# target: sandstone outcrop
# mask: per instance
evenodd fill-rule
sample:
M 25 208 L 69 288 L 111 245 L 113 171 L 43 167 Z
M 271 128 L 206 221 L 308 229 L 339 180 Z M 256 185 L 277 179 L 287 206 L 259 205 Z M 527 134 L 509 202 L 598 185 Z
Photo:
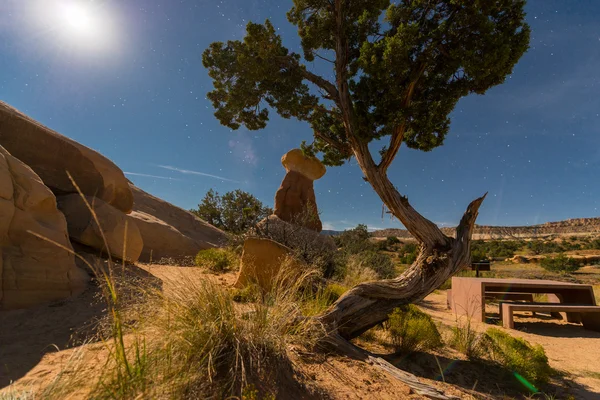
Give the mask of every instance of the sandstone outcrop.
M 126 213 L 131 212 L 133 204 L 133 197 L 126 178 L 121 170 L 111 161 L 97 152 L 70 139 L 44 126 L 23 114 L 5 103 L 0 102 L 0 144 L 14 156 L 32 168 L 46 185 L 57 195 L 76 193 L 76 189 L 67 176 L 68 171 L 84 194 L 100 198 L 114 207 Z
M 58 210 L 55 196 L 34 171 L 0 146 L 0 308 L 5 309 L 22 308 L 67 297 L 82 292 L 89 279 L 88 274 L 76 266 L 74 256 L 69 252 L 72 248 L 68 238 L 66 221 L 62 213 Z M 48 240 L 37 237 L 30 232 L 40 235 Z
M 300 274 L 303 269 L 303 265 L 292 257 L 292 250 L 272 240 L 260 238 L 250 238 L 245 241 L 241 260 L 240 269 L 235 286 L 240 288 L 248 285 L 254 283 L 266 291 L 270 290 L 274 282 L 278 279 L 292 278 L 296 274 Z M 280 273 L 282 267 L 287 269 Z
M 79 194 L 70 194 L 57 197 L 58 203 L 58 208 L 62 211 L 66 218 L 69 236 L 73 241 L 103 252 L 108 253 L 115 258 L 133 262 L 138 261 L 143 247 L 143 240 L 135 220 L 109 204 L 97 198 L 86 196 L 87 201 L 94 211 L 101 226 L 96 223 L 90 210 Z
M 322 229 L 322 224 L 319 218 L 313 184 L 313 181 L 322 177 L 326 171 L 325 167 L 317 158 L 305 156 L 300 149 L 293 149 L 282 157 L 282 163 L 287 172 L 275 196 L 274 214 L 284 221 L 303 226 L 319 233 Z
M 176 258 L 184 256 L 195 256 L 199 250 L 224 246 L 228 240 L 227 236 L 224 232 L 200 219 L 191 213 L 153 196 L 131 184 L 131 189 L 134 195 L 134 211 L 131 215 L 140 229 L 144 244 L 140 259 L 142 261 L 159 260 L 164 257 L 171 257 Z

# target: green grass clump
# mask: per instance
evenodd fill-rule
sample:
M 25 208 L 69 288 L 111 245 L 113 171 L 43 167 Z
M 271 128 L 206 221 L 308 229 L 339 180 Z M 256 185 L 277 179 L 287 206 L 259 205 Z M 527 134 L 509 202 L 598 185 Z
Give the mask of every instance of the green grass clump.
M 485 344 L 482 338 L 482 334 L 472 327 L 470 317 L 465 320 L 457 320 L 457 325 L 451 329 L 450 344 L 456 350 L 463 354 L 469 359 L 476 359 L 481 357 L 485 351 Z
M 387 330 L 391 338 L 392 345 L 397 352 L 402 353 L 409 353 L 419 351 L 424 351 L 436 348 L 442 345 L 441 335 L 430 316 L 422 311 L 417 307 L 411 304 L 394 310 L 386 324 Z
M 512 372 L 520 375 L 530 382 L 536 384 L 545 383 L 553 373 L 553 369 L 549 366 L 548 359 L 542 346 L 538 345 L 532 345 L 524 339 L 514 337 L 507 333 L 497 328 L 489 328 L 485 334 L 485 340 L 490 353 L 490 358 Z
M 569 273 L 574 272 L 581 268 L 582 264 L 579 260 L 569 257 L 568 257 L 562 253 L 555 257 L 546 257 L 542 259 L 540 263 L 541 267 L 547 270 L 547 271 L 563 273 Z
M 150 314 L 140 315 L 133 335 L 135 339 L 126 346 L 126 357 L 114 357 L 104 370 L 99 383 L 90 396 L 97 399 L 134 398 L 233 398 L 254 398 L 254 385 L 261 390 L 260 398 L 267 398 L 277 387 L 276 382 L 287 372 L 291 371 L 291 365 L 286 353 L 287 343 L 305 343 L 314 331 L 299 319 L 300 300 L 299 287 L 306 277 L 300 277 L 294 281 L 276 278 L 274 288 L 240 310 L 236 306 L 232 292 L 210 281 L 195 281 L 183 278 L 171 284 L 168 296 L 157 292 Z M 115 332 L 116 337 L 124 334 Z
M 237 258 L 231 250 L 222 248 L 212 248 L 210 249 L 202 250 L 196 255 L 195 261 L 197 266 L 205 267 L 214 272 L 223 272 L 235 265 Z
M 314 316 L 324 311 L 337 301 L 348 289 L 346 286 L 336 283 L 330 283 L 325 286 L 318 288 L 316 291 L 312 290 L 308 290 L 304 293 L 301 308 L 303 315 L 308 316 Z

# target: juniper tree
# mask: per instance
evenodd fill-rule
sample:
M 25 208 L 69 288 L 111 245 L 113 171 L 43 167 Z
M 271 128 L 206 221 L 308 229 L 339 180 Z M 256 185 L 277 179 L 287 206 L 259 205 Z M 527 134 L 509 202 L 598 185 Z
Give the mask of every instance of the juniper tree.
M 342 297 L 319 318 L 331 333 L 330 338 L 339 343 L 357 336 L 386 319 L 395 307 L 420 300 L 439 286 L 469 261 L 471 232 L 484 196 L 471 202 L 456 231 L 456 238 L 445 236 L 439 228 L 416 211 L 388 179 L 387 172 L 402 144 L 412 149 L 429 151 L 443 144 L 450 127 L 450 114 L 460 99 L 470 94 L 483 94 L 490 88 L 503 82 L 528 47 L 530 30 L 525 21 L 524 0 L 294 0 L 287 19 L 298 28 L 303 54 L 287 50 L 271 21 L 248 24 L 245 38 L 241 41 L 215 42 L 203 53 L 203 62 L 214 84 L 214 90 L 208 94 L 220 123 L 233 129 L 243 126 L 252 131 L 265 128 L 272 110 L 285 118 L 294 118 L 308 123 L 314 132 L 314 140 L 301 146 L 308 155 L 320 155 L 325 165 L 338 166 L 354 157 L 368 182 L 391 211 L 420 243 L 420 252 L 416 260 L 406 272 L 394 279 L 359 284 Z M 320 62 L 331 65 L 333 79 L 318 75 L 307 68 L 305 62 Z M 380 139 L 387 143 L 378 153 L 371 154 L 369 143 Z

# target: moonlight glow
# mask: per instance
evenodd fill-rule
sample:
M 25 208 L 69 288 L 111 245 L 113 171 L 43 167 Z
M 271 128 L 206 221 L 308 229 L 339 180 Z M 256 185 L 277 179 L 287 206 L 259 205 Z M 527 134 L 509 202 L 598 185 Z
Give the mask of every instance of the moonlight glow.
M 29 29 L 38 32 L 39 37 L 45 40 L 47 46 L 59 48 L 64 51 L 86 55 L 95 54 L 99 56 L 109 51 L 114 51 L 117 44 L 121 42 L 118 38 L 119 32 L 118 14 L 114 7 L 110 7 L 108 2 L 89 0 L 31 0 L 27 7 L 31 10 L 32 23 Z
M 70 30 L 75 34 L 91 34 L 95 30 L 93 17 L 92 15 L 92 11 L 89 6 L 82 2 L 74 2 L 76 1 L 63 4 L 60 11 L 61 17 L 64 21 L 65 27 Z

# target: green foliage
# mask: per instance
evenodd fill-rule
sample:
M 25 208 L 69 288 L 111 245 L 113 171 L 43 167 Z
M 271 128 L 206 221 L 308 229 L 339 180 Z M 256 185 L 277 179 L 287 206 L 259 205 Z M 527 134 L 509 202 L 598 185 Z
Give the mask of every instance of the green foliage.
M 385 241 L 387 246 L 390 247 L 401 243 L 401 242 L 397 237 L 393 236 L 388 236 Z
M 359 224 L 354 229 L 346 230 L 339 235 L 334 236 L 334 239 L 337 246 L 342 248 L 347 254 L 356 254 L 366 250 L 370 250 L 374 249 L 374 245 L 369 241 L 370 235 L 368 231 L 367 226 L 363 224 Z
M 372 270 L 382 279 L 388 279 L 395 276 L 395 268 L 391 258 L 386 254 L 371 250 L 368 250 L 355 255 L 354 256 L 356 260 L 362 268 L 367 268 Z
M 399 251 L 400 257 L 399 261 L 403 264 L 412 264 L 416 259 L 418 255 L 419 249 L 418 245 L 414 243 L 406 243 Z
M 485 342 L 481 333 L 480 333 L 472 326 L 470 317 L 465 320 L 457 320 L 457 324 L 451 330 L 450 345 L 469 359 L 473 359 L 480 358 L 485 351 Z
M 554 257 L 546 257 L 541 260 L 540 265 L 545 269 L 552 272 L 569 273 L 574 272 L 581 268 L 582 264 L 581 261 L 575 259 L 567 256 L 562 253 Z
M 212 248 L 210 249 L 201 250 L 197 255 L 195 261 L 197 266 L 205 267 L 214 272 L 223 272 L 235 265 L 237 258 L 234 252 L 227 249 L 221 248 Z
M 402 353 L 406 353 L 429 350 L 442 346 L 442 341 L 441 336 L 433 321 L 430 316 L 422 311 L 417 307 L 413 305 L 407 305 L 407 306 L 395 309 L 389 318 L 385 325 L 391 337 L 392 344 L 397 352 Z
M 536 255 L 552 253 L 558 253 L 567 250 L 562 246 L 554 241 L 534 240 L 527 243 L 527 247 L 532 253 Z
M 471 243 L 472 258 L 474 254 L 476 257 L 495 258 L 508 258 L 514 256 L 515 252 L 519 250 L 523 245 L 523 241 L 515 241 L 493 240 L 490 241 L 476 240 Z
M 301 306 L 303 315 L 310 316 L 318 315 L 324 311 L 337 301 L 348 289 L 346 286 L 338 283 L 328 283 L 325 287 L 319 287 L 316 291 L 309 290 L 305 292 L 304 299 Z
M 294 0 L 287 19 L 298 27 L 305 62 L 330 58 L 336 59 L 335 78 L 330 81 L 307 70 L 300 55 L 289 51 L 269 20 L 262 24 L 248 23 L 244 41 L 215 42 L 203 53 L 203 63 L 213 81 L 214 89 L 208 95 L 216 111 L 215 115 L 223 125 L 236 129 L 242 125 L 251 130 L 264 128 L 269 118 L 269 107 L 285 118 L 292 117 L 309 122 L 314 132 L 314 143 L 302 145 L 307 154 L 322 152 L 324 164 L 340 165 L 353 155 L 352 149 L 362 143 L 401 133 L 408 147 L 428 151 L 442 144 L 449 128 L 449 116 L 460 98 L 472 93 L 483 94 L 490 88 L 503 82 L 528 47 L 530 28 L 525 22 L 524 0 L 497 0 L 466 2 L 447 0 L 392 2 L 388 0 L 364 0 L 333 2 L 322 0 Z M 318 91 L 309 89 L 308 83 L 317 87 Z M 394 159 L 396 147 L 390 155 Z
M 221 196 L 211 188 L 196 209 L 190 211 L 210 224 L 225 231 L 237 234 L 243 233 L 254 226 L 261 220 L 272 213 L 271 209 L 263 205 L 263 203 L 251 194 L 238 189 L 227 193 Z
M 549 377 L 553 374 L 553 369 L 549 366 L 548 359 L 542 346 L 538 345 L 532 345 L 523 339 L 514 337 L 497 328 L 489 328 L 485 334 L 485 338 L 491 359 L 499 363 L 512 372 L 516 372 L 530 382 L 537 384 L 547 382 Z

